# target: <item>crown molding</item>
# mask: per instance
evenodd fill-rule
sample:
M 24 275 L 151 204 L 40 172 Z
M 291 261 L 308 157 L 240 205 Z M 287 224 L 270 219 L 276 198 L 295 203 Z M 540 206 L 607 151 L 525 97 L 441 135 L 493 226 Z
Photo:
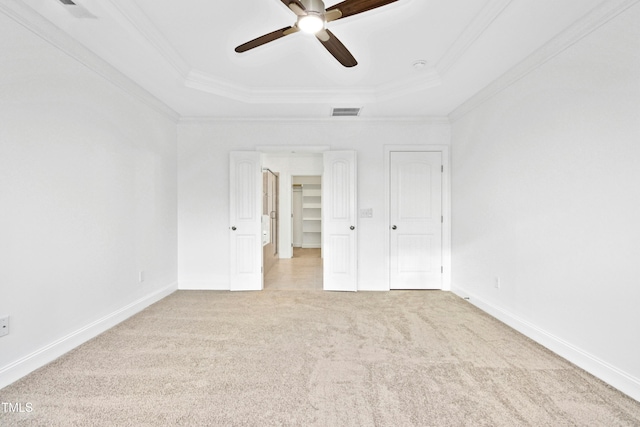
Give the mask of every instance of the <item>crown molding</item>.
M 158 28 L 150 21 L 148 17 L 135 2 L 118 0 L 103 0 L 103 7 L 109 7 L 112 16 L 122 28 L 130 27 L 145 39 L 155 50 L 173 69 L 176 73 L 185 80 L 192 68 L 172 46 L 162 34 Z
M 332 103 L 373 102 L 397 97 L 438 86 L 443 82 L 434 67 L 418 72 L 414 77 L 398 81 L 390 82 L 376 87 L 337 89 L 332 90 L 307 88 L 250 88 L 225 81 L 205 72 L 197 70 L 191 70 L 185 80 L 185 86 L 194 89 L 242 102 L 255 104 L 268 103 L 290 104 L 295 103 L 303 104 L 310 103 Z
M 640 0 L 607 0 L 593 9 L 588 13 L 525 59 L 456 108 L 448 116 L 453 123 L 532 72 L 615 17 L 640 1 Z
M 480 37 L 486 30 L 502 13 L 513 0 L 490 0 L 486 6 L 481 11 L 460 35 L 443 56 L 436 65 L 436 69 L 441 76 L 445 75 L 447 72 L 466 52 Z
M 258 123 L 262 122 L 271 123 L 333 123 L 344 122 L 391 123 L 439 125 L 450 125 L 450 119 L 445 116 L 425 116 L 403 117 L 339 117 L 302 118 L 280 117 L 223 117 L 186 116 L 181 117 L 178 124 L 204 124 L 227 123 Z
M 301 104 L 319 102 L 352 102 L 355 98 L 359 102 L 372 102 L 375 98 L 375 92 L 369 89 L 329 90 L 302 88 L 287 88 L 253 89 L 238 85 L 219 79 L 211 74 L 196 70 L 192 70 L 185 80 L 185 86 L 190 88 L 241 102 L 254 104 L 271 103 L 278 103 L 282 104 L 297 103 Z
M 179 114 L 118 70 L 78 42 L 30 7 L 19 0 L 3 0 L 0 4 L 0 11 L 19 24 L 99 75 L 112 84 L 143 103 L 150 108 L 177 123 L 179 119 Z

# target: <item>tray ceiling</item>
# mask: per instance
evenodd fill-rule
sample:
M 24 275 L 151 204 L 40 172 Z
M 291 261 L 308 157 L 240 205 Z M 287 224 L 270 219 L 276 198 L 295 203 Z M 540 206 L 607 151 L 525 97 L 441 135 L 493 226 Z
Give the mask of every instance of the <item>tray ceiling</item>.
M 279 0 L 212 1 L 208 0 L 105 0 L 101 1 L 75 0 L 76 5 L 64 5 L 58 0 L 9 0 L 1 9 L 46 32 L 40 22 L 42 18 L 107 62 L 183 117 L 310 118 L 328 117 L 333 107 L 361 107 L 363 117 L 445 117 L 467 100 L 571 27 L 585 21 L 594 22 L 630 2 L 593 0 L 401 0 L 386 6 L 328 24 L 328 28 L 346 45 L 360 64 L 352 68 L 342 67 L 313 36 L 297 33 L 241 54 L 233 51 L 237 45 L 295 22 L 295 15 Z M 325 1 L 327 8 L 339 1 Z

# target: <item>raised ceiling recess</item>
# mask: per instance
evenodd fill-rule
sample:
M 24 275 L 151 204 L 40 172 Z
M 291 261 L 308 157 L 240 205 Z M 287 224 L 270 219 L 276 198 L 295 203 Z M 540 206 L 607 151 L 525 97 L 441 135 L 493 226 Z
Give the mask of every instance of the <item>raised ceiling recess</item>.
M 237 47 L 235 51 L 239 53 L 244 52 L 286 36 L 300 31 L 314 35 L 317 40 L 345 67 L 353 67 L 358 64 L 355 58 L 336 36 L 325 27 L 327 23 L 364 12 L 393 3 L 398 0 L 346 0 L 327 9 L 322 0 L 281 0 L 297 17 L 297 22 L 291 26 L 285 27 L 254 39 Z

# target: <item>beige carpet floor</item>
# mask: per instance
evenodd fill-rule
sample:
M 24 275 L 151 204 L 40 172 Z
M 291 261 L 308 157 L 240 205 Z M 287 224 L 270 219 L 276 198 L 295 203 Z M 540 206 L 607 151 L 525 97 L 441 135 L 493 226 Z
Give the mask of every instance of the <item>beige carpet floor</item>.
M 507 327 L 452 294 L 444 292 L 335 293 L 312 291 L 279 291 L 247 293 L 179 291 L 0 392 L 2 402 L 31 403 L 31 413 L 0 413 L 1 426 L 375 426 L 640 426 L 640 404 L 622 394 Z

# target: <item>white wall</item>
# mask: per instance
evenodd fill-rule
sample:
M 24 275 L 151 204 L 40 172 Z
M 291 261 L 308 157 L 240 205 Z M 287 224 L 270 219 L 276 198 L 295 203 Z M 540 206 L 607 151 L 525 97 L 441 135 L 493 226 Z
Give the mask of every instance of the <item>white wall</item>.
M 254 150 L 263 146 L 329 146 L 333 150 L 356 150 L 358 157 L 358 204 L 360 208 L 373 208 L 374 218 L 359 219 L 358 248 L 359 271 L 358 284 L 359 290 L 387 290 L 384 253 L 385 238 L 384 145 L 405 144 L 431 144 L 448 145 L 450 141 L 450 130 L 448 122 L 402 121 L 371 121 L 357 120 L 290 121 L 184 121 L 178 125 L 178 168 L 179 182 L 178 225 L 179 286 L 183 289 L 229 289 L 228 229 L 229 225 L 229 151 L 234 150 Z
M 636 398 L 640 400 L 640 309 L 640 117 L 640 6 L 636 5 L 452 124 L 453 175 L 452 179 L 453 287 L 479 305 Z M 495 276 L 501 277 L 501 290 L 494 287 Z
M 176 123 L 119 90 L 97 74 L 0 13 L 0 205 L 0 315 L 10 315 L 10 335 L 0 338 L 0 388 L 70 349 L 138 309 L 177 288 L 177 207 Z M 144 283 L 137 282 L 140 269 L 145 271 Z

